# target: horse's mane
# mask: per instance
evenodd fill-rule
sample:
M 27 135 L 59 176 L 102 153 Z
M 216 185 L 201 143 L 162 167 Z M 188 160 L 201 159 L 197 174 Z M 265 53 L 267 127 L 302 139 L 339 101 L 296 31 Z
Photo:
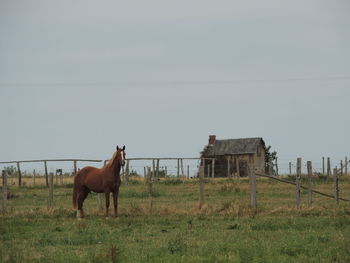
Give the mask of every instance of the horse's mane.
M 116 151 L 108 162 L 105 167 L 111 167 L 113 163 L 114 159 L 115 159 L 118 152 L 119 151 Z

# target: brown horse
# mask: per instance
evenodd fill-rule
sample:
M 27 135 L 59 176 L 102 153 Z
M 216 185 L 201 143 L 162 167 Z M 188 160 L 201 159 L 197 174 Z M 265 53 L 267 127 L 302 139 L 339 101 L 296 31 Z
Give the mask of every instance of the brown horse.
M 111 191 L 113 195 L 114 207 L 114 216 L 117 217 L 118 215 L 118 200 L 119 188 L 121 184 L 120 172 L 121 168 L 125 163 L 125 145 L 122 149 L 117 146 L 116 151 L 112 157 L 106 165 L 102 168 L 97 168 L 89 166 L 83 168 L 76 174 L 74 178 L 73 199 L 73 206 L 77 211 L 77 218 L 80 219 L 84 217 L 83 207 L 83 203 L 90 191 L 98 193 L 105 193 L 106 205 L 106 210 L 105 214 L 107 218 L 108 216 L 110 202 L 109 200 Z

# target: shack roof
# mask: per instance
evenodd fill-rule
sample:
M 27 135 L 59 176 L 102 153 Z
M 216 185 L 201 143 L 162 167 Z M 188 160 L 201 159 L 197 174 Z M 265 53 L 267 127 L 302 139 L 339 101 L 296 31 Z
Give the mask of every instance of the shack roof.
M 257 146 L 262 143 L 263 147 L 265 147 L 265 143 L 261 137 L 256 137 L 258 138 L 249 138 L 231 139 L 219 140 L 215 140 L 215 143 L 212 145 L 207 145 L 203 151 L 203 155 L 206 156 L 229 155 L 252 154 L 253 154 L 257 152 Z

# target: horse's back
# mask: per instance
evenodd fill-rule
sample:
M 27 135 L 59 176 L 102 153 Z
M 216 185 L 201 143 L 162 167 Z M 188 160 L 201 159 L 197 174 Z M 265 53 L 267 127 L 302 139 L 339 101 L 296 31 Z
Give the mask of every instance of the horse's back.
M 102 169 L 91 166 L 87 166 L 83 168 L 82 167 L 81 171 L 85 171 L 87 173 L 95 172 L 95 173 L 101 170 Z
M 103 172 L 104 174 L 103 168 L 98 168 L 90 166 L 86 166 L 79 171 L 74 179 L 74 183 L 83 187 L 85 187 L 92 191 L 97 192 L 103 192 Z
M 78 171 L 74 178 L 74 183 L 79 183 L 83 184 L 86 179 L 88 176 L 92 176 L 100 174 L 100 171 L 101 169 L 95 167 L 89 166 L 87 166 Z

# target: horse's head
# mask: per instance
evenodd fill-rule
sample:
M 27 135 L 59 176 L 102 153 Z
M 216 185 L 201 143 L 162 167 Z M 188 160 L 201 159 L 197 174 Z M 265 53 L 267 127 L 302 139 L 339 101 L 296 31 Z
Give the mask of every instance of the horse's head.
M 120 165 L 123 166 L 125 165 L 125 157 L 126 155 L 125 150 L 125 146 L 124 144 L 123 148 L 119 148 L 119 146 L 116 147 L 117 153 L 117 157 Z

